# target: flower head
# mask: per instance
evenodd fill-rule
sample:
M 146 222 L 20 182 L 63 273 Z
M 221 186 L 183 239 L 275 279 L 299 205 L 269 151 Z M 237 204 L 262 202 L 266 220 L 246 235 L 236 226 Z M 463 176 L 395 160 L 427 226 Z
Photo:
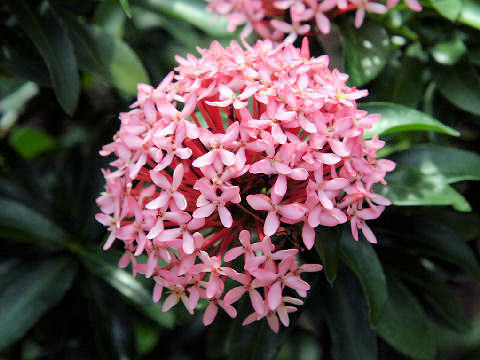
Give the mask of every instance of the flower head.
M 288 34 L 287 39 L 292 42 L 299 35 L 303 35 L 315 30 L 325 34 L 329 33 L 331 28 L 330 20 L 341 14 L 355 10 L 355 27 L 360 27 L 367 12 L 384 14 L 390 8 L 395 7 L 399 0 L 387 0 L 386 6 L 373 0 L 244 0 L 208 0 L 208 8 L 222 15 L 226 15 L 229 22 L 228 30 L 233 31 L 240 25 L 245 25 L 241 36 L 246 37 L 253 31 L 257 32 L 260 36 L 266 39 L 281 40 L 284 34 Z M 417 12 L 423 10 L 418 0 L 405 0 L 408 7 Z M 291 24 L 282 20 L 286 18 L 291 19 Z
M 376 138 L 370 141 L 362 140 L 363 130 L 370 127 L 378 118 L 356 108 L 356 100 L 367 92 L 346 86 L 347 75 L 328 68 L 328 57 L 310 58 L 307 41 L 300 50 L 287 41 L 274 48 L 272 41 L 264 40 L 252 47 L 245 42 L 245 49 L 235 42 L 225 49 L 214 41 L 208 49 L 200 49 L 200 57 L 177 58 L 179 66 L 156 88 L 140 84 L 138 98 L 129 112 L 120 114 L 121 125 L 112 143 L 105 145 L 100 154 L 105 156 L 113 154 L 112 169 L 104 171 L 107 191 L 97 199 L 101 212 L 95 217 L 112 232 L 103 248 L 121 244 L 126 250 L 119 263 L 123 268 L 132 263 L 133 271 L 155 279 L 153 299 L 157 301 L 166 293 L 163 309 L 167 310 L 181 301 L 189 312 L 193 312 L 202 298 L 209 303 L 203 318 L 206 325 L 211 324 L 220 308 L 232 317 L 237 315 L 234 305 L 239 298 L 248 294 L 254 313 L 246 319 L 246 323 L 265 317 L 274 331 L 278 331 L 279 321 L 288 326 L 288 315 L 302 302 L 293 296 L 305 297 L 310 287 L 301 277 L 302 272 L 321 270 L 321 265 L 299 263 L 300 247 L 290 248 L 272 241 L 283 228 L 302 234 L 304 244 L 309 250 L 315 243 L 315 226 L 333 226 L 350 221 L 353 235 L 357 240 L 359 229 L 371 243 L 377 240 L 365 221 L 377 218 L 390 202 L 374 192 L 371 186 L 384 180 L 385 172 L 393 170 L 394 164 L 386 160 L 376 160 L 376 152 L 384 143 Z M 136 260 L 144 253 L 149 259 L 143 264 Z M 226 281 L 238 284 L 226 291 Z

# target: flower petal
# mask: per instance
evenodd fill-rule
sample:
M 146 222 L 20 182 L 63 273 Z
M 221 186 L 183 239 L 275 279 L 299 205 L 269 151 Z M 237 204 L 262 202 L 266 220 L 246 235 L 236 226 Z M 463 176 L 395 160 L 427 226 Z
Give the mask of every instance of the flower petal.
M 271 209 L 272 205 L 271 206 L 270 200 L 266 195 L 262 194 L 258 194 L 256 195 L 248 195 L 246 199 L 248 203 L 253 209 L 258 210 L 266 211 Z
M 206 326 L 210 325 L 214 320 L 218 312 L 218 306 L 214 303 L 210 303 L 207 307 L 204 313 L 203 318 L 203 324 Z
M 233 220 L 231 214 L 228 209 L 224 206 L 218 206 L 218 211 L 222 225 L 227 228 L 229 228 L 232 226 L 233 222 Z
M 268 305 L 270 309 L 270 310 L 274 310 L 279 306 L 281 302 L 282 292 L 282 287 L 280 281 L 276 281 L 270 288 L 268 292 Z
M 264 224 L 264 231 L 265 235 L 270 236 L 276 233 L 277 230 L 280 224 L 280 221 L 276 212 L 272 211 L 269 211 Z
M 216 206 L 210 203 L 195 210 L 192 215 L 195 218 L 205 218 L 209 216 L 215 211 L 216 207 Z

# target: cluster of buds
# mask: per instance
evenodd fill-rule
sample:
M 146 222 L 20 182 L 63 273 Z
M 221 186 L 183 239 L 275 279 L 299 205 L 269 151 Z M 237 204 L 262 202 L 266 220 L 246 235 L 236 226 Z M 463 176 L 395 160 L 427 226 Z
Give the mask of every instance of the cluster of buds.
M 132 263 L 133 272 L 155 279 L 154 301 L 158 301 L 165 292 L 169 293 L 162 304 L 165 311 L 181 300 L 189 312 L 194 312 L 200 301 L 208 303 L 203 318 L 205 324 L 211 324 L 220 308 L 232 317 L 236 317 L 235 302 L 247 292 L 254 312 L 244 320 L 245 324 L 265 317 L 273 331 L 278 331 L 279 321 L 288 326 L 288 313 L 295 311 L 310 287 L 301 277 L 302 273 L 322 270 L 319 264 L 301 264 L 298 254 L 304 248 L 311 249 L 315 242 L 315 226 L 336 226 L 350 221 L 353 237 L 357 240 L 359 229 L 372 244 L 377 240 L 365 221 L 377 218 L 390 202 L 372 190 L 374 183 L 384 182 L 385 174 L 396 166 L 392 161 L 376 158 L 376 151 L 385 144 L 377 138 L 363 140 L 363 132 L 380 118 L 357 109 L 356 100 L 367 95 L 367 91 L 345 86 L 348 76 L 336 70 L 330 71 L 328 56 L 310 57 L 308 43 L 305 38 L 300 50 L 287 41 L 275 47 L 270 40 L 258 41 L 254 47 L 244 42 L 245 49 L 235 42 L 225 49 L 216 41 L 207 49 L 198 49 L 201 57 L 176 58 L 179 64 L 156 88 L 140 84 L 138 98 L 129 112 L 120 114 L 121 126 L 112 143 L 104 146 L 100 153 L 104 156 L 114 154 L 113 169 L 103 170 L 107 190 L 96 200 L 102 212 L 95 216 L 111 232 L 103 248 L 108 250 L 118 238 L 125 250 L 119 264 L 123 268 Z M 147 263 L 139 263 L 136 257 L 147 254 Z
M 277 41 L 282 39 L 285 34 L 289 34 L 287 38 L 292 41 L 299 35 L 305 35 L 311 32 L 311 25 L 315 23 L 319 32 L 325 34 L 330 33 L 330 22 L 332 18 L 349 11 L 355 11 L 355 24 L 357 28 L 361 26 L 367 12 L 382 14 L 397 4 L 400 0 L 387 0 L 386 6 L 373 0 L 244 0 L 208 0 L 208 8 L 219 14 L 227 16 L 229 23 L 228 31 L 234 31 L 240 25 L 245 25 L 241 35 L 246 38 L 253 30 L 263 38 Z M 407 5 L 414 11 L 421 11 L 422 7 L 417 0 L 406 0 Z

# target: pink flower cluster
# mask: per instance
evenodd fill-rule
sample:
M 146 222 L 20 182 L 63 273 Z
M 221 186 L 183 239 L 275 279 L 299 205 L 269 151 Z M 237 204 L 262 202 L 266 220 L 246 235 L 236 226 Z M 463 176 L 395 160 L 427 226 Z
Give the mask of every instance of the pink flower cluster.
M 357 28 L 361 26 L 367 12 L 382 14 L 397 4 L 400 0 L 387 0 L 386 6 L 373 0 L 247 0 L 208 0 L 208 8 L 222 15 L 226 15 L 229 22 L 228 31 L 234 31 L 240 25 L 246 24 L 242 32 L 242 37 L 247 37 L 253 30 L 265 39 L 280 40 L 288 33 L 288 38 L 291 42 L 299 35 L 305 35 L 310 32 L 314 23 L 322 34 L 330 33 L 331 19 L 346 12 L 355 10 L 355 24 Z M 423 10 L 418 0 L 405 0 L 408 6 L 416 12 Z M 285 21 L 286 17 L 290 20 Z
M 207 49 L 199 49 L 201 57 L 176 58 L 180 65 L 155 88 L 142 84 L 132 110 L 120 115 L 121 126 L 112 143 L 104 146 L 100 154 L 104 156 L 114 154 L 113 169 L 103 170 L 107 190 L 96 200 L 102 212 L 95 216 L 111 232 L 103 248 L 109 249 L 117 238 L 126 250 L 119 263 L 120 268 L 132 264 L 134 274 L 140 273 L 155 280 L 154 301 L 158 301 L 165 289 L 169 294 L 163 303 L 164 312 L 182 300 L 187 310 L 193 313 L 202 298 L 207 305 L 203 319 L 206 326 L 214 320 L 219 307 L 232 317 L 236 317 L 235 302 L 247 292 L 254 312 L 244 320 L 245 324 L 265 317 L 273 331 L 279 330 L 279 320 L 287 327 L 289 313 L 303 302 L 293 295 L 305 297 L 310 287 L 301 277 L 302 273 L 322 270 L 320 265 L 300 263 L 297 256 L 301 247 L 290 234 L 299 234 L 306 248 L 311 249 L 315 241 L 315 226 L 333 226 L 349 222 L 356 240 L 359 228 L 371 243 L 377 240 L 365 221 L 377 218 L 390 202 L 372 191 L 373 184 L 384 181 L 385 174 L 396 166 L 390 161 L 376 158 L 376 151 L 385 144 L 377 138 L 363 141 L 363 130 L 372 126 L 380 117 L 357 109 L 355 100 L 367 95 L 367 91 L 346 86 L 347 75 L 328 69 L 328 56 L 310 58 L 308 43 L 305 38 L 301 50 L 286 41 L 275 48 L 270 40 L 258 41 L 253 48 L 244 42 L 245 50 L 235 41 L 225 49 L 216 41 Z M 139 255 L 149 256 L 144 264 L 137 261 Z

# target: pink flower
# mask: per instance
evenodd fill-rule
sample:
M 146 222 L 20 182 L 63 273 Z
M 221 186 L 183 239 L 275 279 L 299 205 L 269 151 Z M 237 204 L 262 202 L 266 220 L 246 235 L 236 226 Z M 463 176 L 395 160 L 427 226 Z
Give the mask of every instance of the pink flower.
M 133 272 L 154 280 L 153 302 L 163 301 L 162 308 L 165 312 L 181 301 L 190 313 L 194 313 L 200 301 L 207 303 L 203 319 L 205 326 L 213 322 L 220 307 L 232 318 L 236 317 L 235 303 L 246 295 L 254 313 L 245 319 L 245 324 L 265 317 L 273 331 L 290 322 L 288 316 L 302 301 L 284 295 L 293 290 L 301 297 L 306 297 L 311 286 L 301 277 L 302 273 L 322 270 L 319 264 L 299 264 L 302 255 L 297 246 L 271 241 L 284 230 L 301 231 L 304 244 L 310 250 L 315 244 L 315 227 L 332 226 L 349 222 L 353 237 L 357 240 L 359 229 L 369 241 L 376 242 L 375 236 L 366 222 L 377 218 L 391 202 L 371 190 L 376 183 L 385 183 L 384 176 L 396 166 L 390 161 L 376 158 L 376 152 L 385 145 L 377 138 L 366 141 L 362 138 L 364 129 L 371 127 L 379 118 L 357 109 L 355 102 L 367 92 L 346 86 L 348 76 L 328 67 L 328 57 L 310 58 L 307 40 L 299 50 L 287 41 L 277 46 L 268 40 L 258 42 L 252 47 L 244 41 L 245 50 L 234 41 L 227 49 L 214 41 L 208 49 L 200 49 L 200 57 L 177 58 L 179 66 L 156 88 L 140 84 L 138 97 L 131 110 L 120 115 L 121 126 L 112 143 L 102 147 L 101 155 L 114 157 L 109 170 L 103 170 L 107 188 L 97 199 L 100 211 L 95 218 L 110 231 L 104 249 L 114 246 L 124 250 L 118 266 L 126 267 L 131 263 Z M 289 0 L 275 2 L 279 7 L 291 6 L 298 25 L 314 15 L 312 1 Z M 238 21 L 250 22 L 254 26 L 263 16 L 249 10 L 244 20 L 228 0 L 218 2 L 225 12 L 236 11 Z M 258 11 L 264 4 L 253 1 L 248 3 Z M 226 291 L 226 280 L 238 284 Z M 327 6 L 344 6 L 340 1 Z
M 193 213 L 193 217 L 199 219 L 208 217 L 217 210 L 222 224 L 224 227 L 231 228 L 233 221 L 231 214 L 226 206 L 230 202 L 235 202 L 235 200 L 238 196 L 239 192 L 239 187 L 228 187 L 230 188 L 225 188 L 221 195 L 217 196 L 212 188 L 207 188 L 204 193 L 198 197 L 197 202 L 198 207 Z
M 218 165 L 222 163 L 227 166 L 235 165 L 236 159 L 235 154 L 224 148 L 231 145 L 237 139 L 239 131 L 238 127 L 238 123 L 233 123 L 227 130 L 226 134 L 213 134 L 206 129 L 200 129 L 200 140 L 206 147 L 210 149 L 206 154 L 196 159 L 192 164 L 194 167 L 202 167 L 213 164 Z
M 364 0 L 277 0 L 273 1 L 253 0 L 206 0 L 209 4 L 207 8 L 227 17 L 229 24 L 228 30 L 233 31 L 240 25 L 246 24 L 240 37 L 245 37 L 255 30 L 261 37 L 277 41 L 282 39 L 282 34 L 288 34 L 285 40 L 292 43 L 299 34 L 305 34 L 311 31 L 326 34 L 330 32 L 330 21 L 337 16 L 352 10 L 356 10 L 355 19 L 355 26 L 360 27 L 363 22 L 366 12 L 383 14 L 390 8 L 395 7 L 399 0 L 387 0 L 387 6 L 374 1 Z M 418 0 L 405 0 L 409 8 L 417 12 L 423 10 Z M 286 18 L 291 19 L 291 23 L 285 22 Z M 316 24 L 317 30 L 312 26 Z
M 284 326 L 289 327 L 289 319 L 288 314 L 299 310 L 293 306 L 287 305 L 287 303 L 291 303 L 295 305 L 303 305 L 302 301 L 296 298 L 284 297 L 282 301 L 278 307 L 274 310 L 265 310 L 263 314 L 253 313 L 246 318 L 241 325 L 247 325 L 253 322 L 253 321 L 257 321 L 266 316 L 270 328 L 276 333 L 278 333 L 280 327 L 279 318 Z M 266 304 L 263 305 L 266 307 Z
M 211 324 L 214 320 L 218 312 L 218 307 L 220 306 L 231 318 L 235 318 L 237 316 L 237 312 L 235 308 L 234 307 L 230 305 L 226 305 L 222 300 L 216 300 L 215 302 L 213 299 L 207 307 L 204 313 L 203 320 L 204 325 L 207 326 Z
M 252 208 L 256 210 L 268 211 L 264 226 L 264 231 L 265 235 L 269 236 L 274 235 L 280 225 L 280 221 L 278 215 L 279 214 L 287 219 L 294 220 L 300 219 L 305 213 L 305 209 L 298 203 L 294 203 L 281 205 L 282 198 L 272 192 L 270 199 L 266 195 L 260 194 L 247 196 L 247 201 Z
M 182 193 L 177 190 L 181 183 L 184 173 L 183 165 L 181 164 L 175 168 L 173 176 L 173 181 L 171 182 L 167 179 L 165 175 L 161 173 L 154 170 L 150 170 L 151 180 L 158 186 L 163 190 L 158 197 L 153 200 L 146 205 L 146 209 L 156 209 L 163 208 L 168 205 L 171 198 L 178 209 L 183 210 L 186 208 L 187 204 L 185 197 Z

